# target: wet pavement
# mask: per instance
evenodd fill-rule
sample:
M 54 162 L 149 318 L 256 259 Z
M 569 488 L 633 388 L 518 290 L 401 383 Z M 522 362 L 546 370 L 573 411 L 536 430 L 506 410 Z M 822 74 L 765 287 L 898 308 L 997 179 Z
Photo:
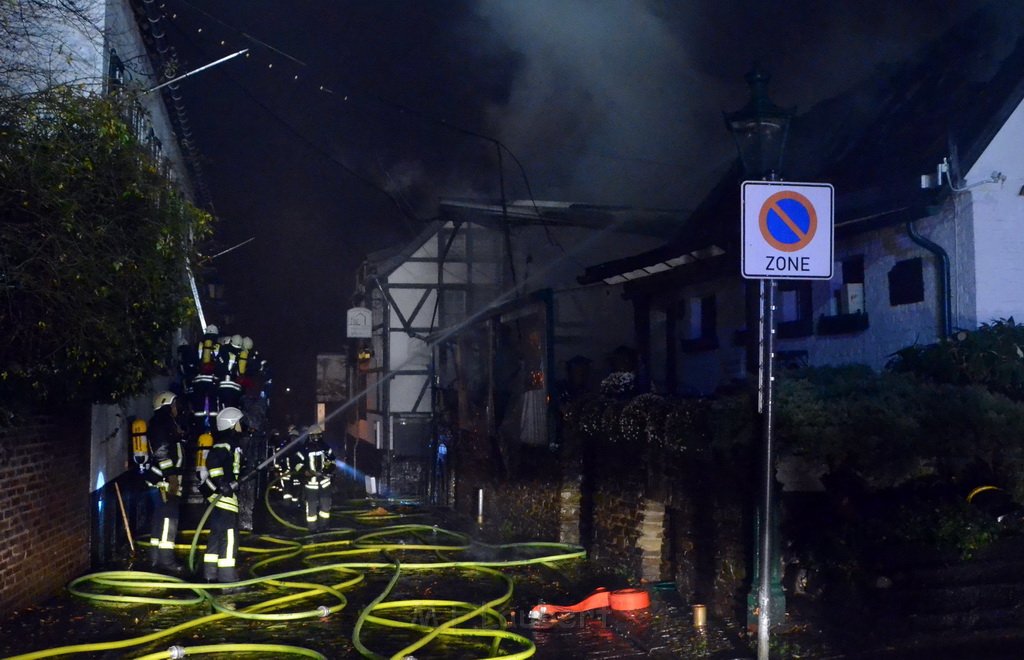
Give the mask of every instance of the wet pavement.
M 310 657 L 347 658 L 360 656 L 434 658 L 534 657 L 539 658 L 751 658 L 749 641 L 733 623 L 710 620 L 706 629 L 694 629 L 690 608 L 669 584 L 629 584 L 621 571 L 575 556 L 577 548 L 555 544 L 486 544 L 477 535 L 478 530 L 441 509 L 378 501 L 354 502 L 336 508 L 331 530 L 313 536 L 291 526 L 298 521 L 297 511 L 277 511 L 284 524 L 268 517 L 256 525 L 273 533 L 242 535 L 240 559 L 244 575 L 255 576 L 231 594 L 212 586 L 147 573 L 148 562 L 142 552 L 122 556 L 101 570 L 73 582 L 64 593 L 42 604 L 0 617 L 0 658 L 113 658 L 174 657 L 167 649 L 183 647 L 191 658 L 207 648 L 238 657 L 248 644 L 268 645 L 243 657 L 260 658 Z M 528 614 L 539 602 L 571 605 L 598 588 L 642 587 L 650 594 L 650 607 L 629 612 L 600 609 L 537 621 Z M 185 559 L 189 548 L 181 546 L 179 556 Z
M 0 616 L 0 658 L 95 658 L 100 659 L 192 657 L 319 658 L 392 657 L 462 659 L 505 657 L 559 660 L 653 658 L 732 660 L 756 658 L 756 641 L 739 622 L 708 615 L 706 627 L 694 628 L 692 607 L 671 583 L 637 584 L 620 567 L 604 565 L 581 556 L 581 548 L 548 542 L 498 544 L 493 530 L 483 529 L 447 510 L 410 503 L 360 500 L 337 505 L 329 531 L 310 535 L 298 526 L 299 510 L 276 503 L 274 513 L 257 513 L 254 533 L 242 534 L 240 560 L 245 581 L 229 593 L 217 586 L 149 573 L 145 551 L 123 553 L 101 568 L 72 582 L 61 594 L 44 603 Z M 875 612 L 809 599 L 787 598 L 787 619 L 772 636 L 771 659 L 858 660 L 1007 660 L 1024 656 L 1024 626 L 987 631 L 948 625 L 909 635 L 912 625 L 881 598 Z M 650 606 L 634 611 L 599 609 L 541 619 L 529 617 L 537 604 L 572 605 L 599 589 L 641 588 L 650 598 Z M 186 530 L 178 541 L 189 544 L 196 534 Z M 190 552 L 186 544 L 177 553 L 184 560 Z M 957 601 L 953 591 L 944 600 Z

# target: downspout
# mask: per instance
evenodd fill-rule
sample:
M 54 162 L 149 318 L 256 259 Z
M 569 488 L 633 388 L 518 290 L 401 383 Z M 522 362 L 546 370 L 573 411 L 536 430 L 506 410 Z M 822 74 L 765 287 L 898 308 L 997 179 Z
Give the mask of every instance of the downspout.
M 908 236 L 916 243 L 936 256 L 939 262 L 941 291 L 939 291 L 942 307 L 942 319 L 943 339 L 949 338 L 952 334 L 951 286 L 950 267 L 950 262 L 948 254 L 942 247 L 919 233 L 914 224 L 915 220 L 909 220 L 906 225 Z

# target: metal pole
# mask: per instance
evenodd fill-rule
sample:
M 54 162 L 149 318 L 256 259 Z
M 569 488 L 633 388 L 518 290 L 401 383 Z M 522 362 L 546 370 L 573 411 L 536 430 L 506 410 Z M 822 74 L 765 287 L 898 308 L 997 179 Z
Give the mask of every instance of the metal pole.
M 147 94 L 182 80 L 238 56 L 248 52 L 249 48 L 246 48 L 217 60 L 160 84 L 143 92 L 143 94 Z
M 185 267 L 196 309 L 201 331 L 205 331 L 207 325 L 195 277 L 190 265 L 186 259 Z
M 774 320 L 776 283 L 774 279 L 761 280 L 760 291 L 761 296 L 759 387 L 759 407 L 762 425 L 761 431 L 763 456 L 761 505 L 759 513 L 760 573 L 758 596 L 758 660 L 768 660 L 772 608 L 771 581 L 773 556 L 772 532 L 774 501 L 773 448 L 774 382 L 774 341 L 775 325 Z

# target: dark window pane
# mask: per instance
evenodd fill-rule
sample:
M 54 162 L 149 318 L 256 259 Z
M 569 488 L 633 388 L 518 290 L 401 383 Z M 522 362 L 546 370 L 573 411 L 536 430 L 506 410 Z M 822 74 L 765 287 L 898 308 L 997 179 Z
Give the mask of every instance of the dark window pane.
M 924 292 L 922 258 L 914 258 L 897 262 L 888 273 L 889 293 L 890 305 L 894 306 L 924 301 Z
M 842 261 L 843 284 L 858 283 L 864 283 L 864 257 L 862 256 L 853 257 Z

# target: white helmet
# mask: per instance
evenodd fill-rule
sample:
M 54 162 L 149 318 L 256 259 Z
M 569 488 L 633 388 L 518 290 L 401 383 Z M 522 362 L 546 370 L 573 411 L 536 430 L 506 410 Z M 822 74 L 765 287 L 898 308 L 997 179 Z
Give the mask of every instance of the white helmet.
M 155 395 L 153 399 L 153 409 L 157 410 L 174 402 L 176 398 L 175 394 L 169 391 L 164 391 Z
M 241 335 L 235 333 L 230 339 L 230 343 L 232 347 L 241 349 L 242 347 L 243 340 Z
M 218 431 L 224 431 L 235 427 L 245 415 L 236 407 L 226 407 L 217 414 L 216 419 L 216 427 Z
M 308 427 L 307 431 L 309 435 L 319 435 L 323 433 L 323 427 L 319 424 L 313 424 Z
M 242 345 L 243 349 L 248 350 L 252 350 L 254 343 L 251 337 L 244 337 L 242 340 Z
M 214 325 L 208 325 L 205 330 L 205 334 L 213 335 L 217 335 L 219 333 L 219 329 Z

